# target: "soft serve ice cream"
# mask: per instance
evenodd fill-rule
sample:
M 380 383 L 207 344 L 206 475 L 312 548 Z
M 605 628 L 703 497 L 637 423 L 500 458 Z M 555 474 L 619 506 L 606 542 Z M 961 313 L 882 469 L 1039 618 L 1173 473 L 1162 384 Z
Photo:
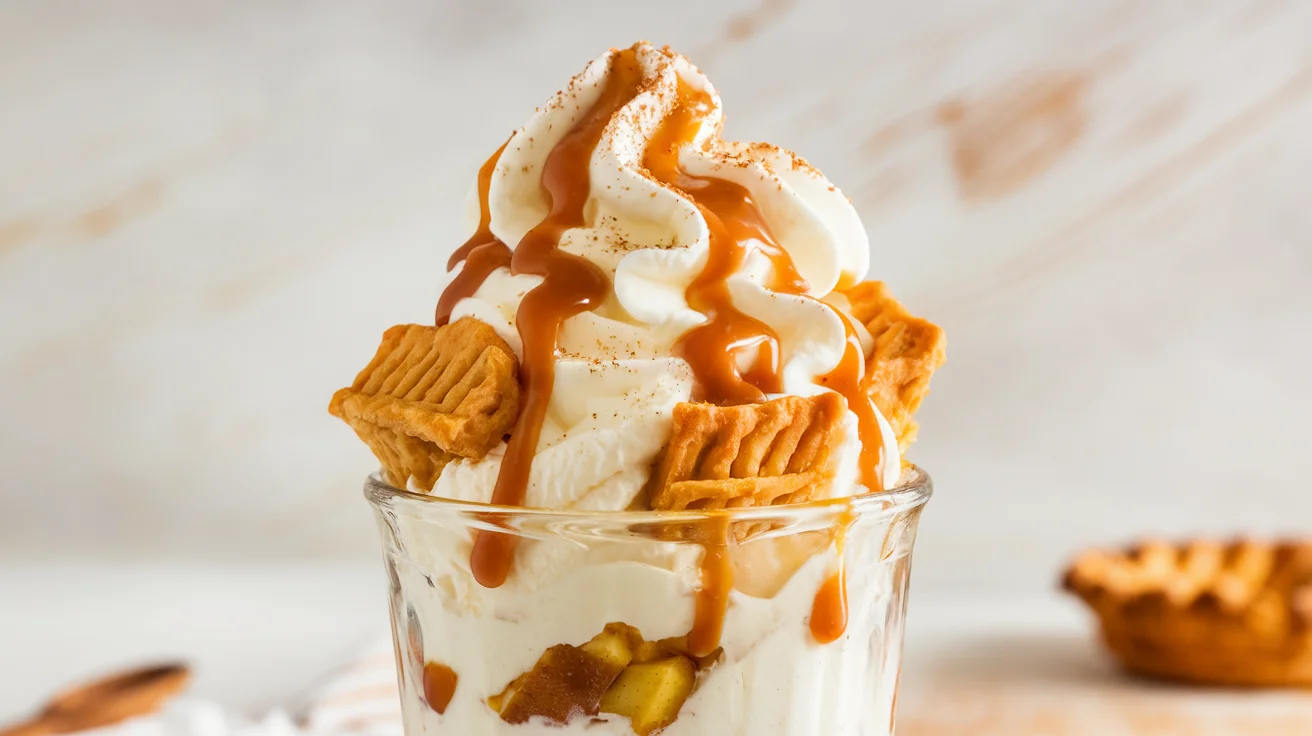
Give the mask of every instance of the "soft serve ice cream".
M 889 652 L 843 645 L 846 631 L 885 631 L 889 596 L 905 575 L 884 534 L 857 533 L 856 514 L 839 509 L 833 529 L 769 537 L 714 510 L 839 499 L 894 488 L 903 472 L 901 452 L 916 432 L 912 416 L 943 353 L 940 330 L 904 312 L 877 283 L 858 283 L 868 268 L 869 245 L 859 218 L 843 194 L 801 158 L 776 146 L 722 141 L 720 99 L 708 80 L 682 56 L 644 44 L 601 55 L 516 131 L 480 172 L 473 205 L 476 233 L 454 253 L 433 327 L 392 328 L 374 360 L 331 406 L 375 449 L 391 482 L 440 499 L 581 512 L 704 511 L 708 524 L 683 538 L 563 543 L 541 535 L 458 528 L 393 515 L 384 531 L 405 548 L 405 564 L 392 566 L 407 730 L 468 735 L 497 733 L 834 734 L 883 732 L 861 717 L 873 696 L 890 712 L 897 667 Z M 843 559 L 892 560 L 853 567 Z

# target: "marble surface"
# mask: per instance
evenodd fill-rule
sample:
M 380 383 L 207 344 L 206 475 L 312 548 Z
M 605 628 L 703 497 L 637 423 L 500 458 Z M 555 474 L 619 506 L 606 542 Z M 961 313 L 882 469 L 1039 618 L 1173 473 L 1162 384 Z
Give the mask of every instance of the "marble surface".
M 938 494 L 925 517 L 917 576 L 924 590 L 1042 592 L 1075 547 L 1151 532 L 1307 531 L 1312 514 L 1305 421 L 1312 408 L 1312 210 L 1307 201 L 1312 141 L 1312 2 L 1240 2 L 955 0 L 933 3 L 742 0 L 713 3 L 335 1 L 17 0 L 0 4 L 0 427 L 0 556 L 19 565 L 47 555 L 190 560 L 372 558 L 375 538 L 358 487 L 371 459 L 349 431 L 325 415 L 326 398 L 362 365 L 385 325 L 428 318 L 446 254 L 462 237 L 459 212 L 479 163 L 529 111 L 601 49 L 643 37 L 672 44 L 702 66 L 723 92 L 731 137 L 768 140 L 797 149 L 845 188 L 871 230 L 874 275 L 949 331 L 949 361 L 924 409 L 922 439 L 911 455 L 937 478 Z

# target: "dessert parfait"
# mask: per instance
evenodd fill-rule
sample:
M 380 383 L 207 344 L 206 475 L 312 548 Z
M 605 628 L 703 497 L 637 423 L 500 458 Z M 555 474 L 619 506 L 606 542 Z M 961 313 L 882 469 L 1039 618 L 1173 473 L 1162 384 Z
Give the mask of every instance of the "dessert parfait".
M 844 195 L 801 158 L 775 145 L 723 141 L 720 98 L 705 76 L 675 52 L 641 43 L 596 58 L 489 158 L 477 177 L 474 233 L 449 259 L 450 274 L 432 323 L 394 326 L 353 384 L 334 395 L 330 408 L 370 446 L 383 467 L 367 484 L 384 540 L 406 732 L 468 736 L 548 734 L 887 734 L 892 730 L 910 549 L 929 478 L 902 458 L 916 435 L 915 413 L 945 352 L 941 329 L 908 313 L 879 282 L 863 281 L 871 254 L 862 223 Z

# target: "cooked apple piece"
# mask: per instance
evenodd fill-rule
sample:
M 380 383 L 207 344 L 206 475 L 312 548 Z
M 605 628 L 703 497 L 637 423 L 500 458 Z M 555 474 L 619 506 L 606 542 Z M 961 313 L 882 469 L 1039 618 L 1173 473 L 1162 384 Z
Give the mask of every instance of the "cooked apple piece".
M 719 648 L 702 657 L 696 657 L 689 652 L 687 641 L 688 636 L 671 637 L 654 641 L 640 641 L 633 645 L 633 663 L 643 664 L 675 655 L 681 655 L 694 661 L 696 669 L 700 671 L 714 665 L 721 657 L 723 649 Z
M 679 655 L 643 664 L 633 664 L 626 668 L 601 699 L 600 710 L 629 718 L 634 732 L 644 736 L 673 722 L 692 690 L 695 680 L 695 664 L 689 659 Z
M 490 696 L 487 700 L 488 705 L 499 714 L 503 712 L 505 708 L 505 704 L 511 699 L 520 688 L 527 677 L 527 673 L 521 675 L 514 680 L 500 693 Z
M 663 647 L 659 642 L 643 641 L 633 650 L 633 662 L 639 664 L 649 663 L 667 656 L 671 653 Z
M 639 633 L 622 623 L 613 623 L 607 625 L 602 632 L 580 647 L 586 653 L 614 667 L 616 672 L 629 665 L 634 655 L 632 648 L 634 644 L 643 642 Z
M 498 697 L 489 698 L 489 704 L 495 707 L 498 703 L 501 718 L 508 723 L 522 723 L 534 716 L 541 716 L 557 724 L 564 724 L 576 715 L 596 715 L 601 698 L 630 660 L 627 647 L 608 640 L 596 643 L 605 636 L 604 632 L 582 647 L 561 644 L 547 649 L 530 672 L 515 681 Z

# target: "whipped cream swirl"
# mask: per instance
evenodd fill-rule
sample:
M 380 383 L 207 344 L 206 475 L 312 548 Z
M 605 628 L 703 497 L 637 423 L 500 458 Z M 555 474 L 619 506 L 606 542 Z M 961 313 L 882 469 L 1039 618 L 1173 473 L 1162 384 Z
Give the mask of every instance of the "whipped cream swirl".
M 721 100 L 708 79 L 682 56 L 641 43 L 633 49 L 643 75 L 636 95 L 610 117 L 589 161 L 589 198 L 584 210 L 586 225 L 565 231 L 558 248 L 591 261 L 613 281 L 612 295 L 598 308 L 565 319 L 558 335 L 554 386 L 525 501 L 529 506 L 626 508 L 640 490 L 646 469 L 668 436 L 672 406 L 691 397 L 694 380 L 689 364 L 674 355 L 678 338 L 709 318 L 690 305 L 686 292 L 709 260 L 711 231 L 703 211 L 687 195 L 656 180 L 642 164 L 658 130 L 678 106 L 681 86 L 711 101 L 690 140 L 677 149 L 678 167 L 689 175 L 730 181 L 746 190 L 771 234 L 805 284 L 793 294 L 770 289 L 776 265 L 757 248 L 726 281 L 735 308 L 769 327 L 778 336 L 782 393 L 806 396 L 827 390 L 817 380 L 840 365 L 847 345 L 842 288 L 859 281 L 869 266 L 869 243 L 859 217 L 842 192 L 798 156 L 774 145 L 723 141 Z M 602 95 L 616 50 L 595 59 L 509 139 L 496 164 L 487 194 L 490 233 L 512 247 L 550 214 L 552 202 L 541 181 L 548 154 Z M 498 267 L 471 296 L 456 303 L 450 319 L 471 316 L 490 324 L 523 358 L 516 316 L 522 297 L 543 279 Z M 856 417 L 849 416 L 832 495 L 860 493 Z M 433 491 L 436 495 L 486 501 L 487 482 L 470 484 L 471 476 L 492 477 L 452 464 Z M 581 448 L 604 461 L 593 471 L 592 486 L 554 482 Z M 879 418 L 884 453 L 880 473 L 885 489 L 896 485 L 901 466 L 897 443 L 886 420 Z M 857 320 L 849 318 L 868 355 L 872 343 Z M 495 465 L 501 461 L 495 452 L 479 463 Z M 616 477 L 634 476 L 616 489 Z

